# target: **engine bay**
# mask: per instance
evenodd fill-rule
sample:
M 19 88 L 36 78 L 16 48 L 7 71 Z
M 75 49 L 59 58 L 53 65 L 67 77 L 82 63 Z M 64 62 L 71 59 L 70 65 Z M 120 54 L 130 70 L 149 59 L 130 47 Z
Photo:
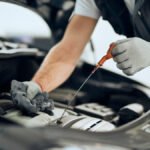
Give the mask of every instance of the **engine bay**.
M 26 127 L 38 127 L 57 126 L 63 128 L 68 128 L 91 132 L 108 132 L 113 131 L 121 127 L 129 124 L 130 122 L 135 121 L 144 115 L 150 108 L 150 102 L 149 98 L 150 94 L 150 89 L 134 81 L 103 69 L 98 70 L 88 81 L 82 90 L 78 94 L 75 98 L 74 95 L 79 87 L 86 79 L 88 74 L 92 71 L 94 66 L 87 64 L 81 61 L 73 74 L 62 86 L 50 93 L 46 94 L 42 97 L 37 95 L 33 100 L 32 103 L 38 102 L 37 106 L 43 103 L 41 107 L 43 107 L 42 111 L 33 112 L 31 113 L 22 111 L 22 109 L 18 107 L 14 104 L 13 97 L 10 92 L 1 92 L 0 97 L 0 124 L 13 125 L 21 126 Z M 20 47 L 16 47 L 19 45 L 7 42 L 3 44 L 3 47 L 1 51 L 1 55 L 4 56 L 3 49 L 7 49 L 13 46 L 15 46 L 15 53 L 8 53 L 14 62 L 20 55 Z M 20 45 L 27 48 L 23 52 L 24 59 L 29 59 L 29 55 L 32 60 L 36 61 L 39 56 L 37 52 L 27 53 L 31 50 L 25 45 Z M 45 96 L 48 99 L 47 104 L 42 100 Z M 62 115 L 67 107 L 67 110 L 62 118 Z M 23 84 L 22 85 L 20 81 L 20 88 L 22 88 Z M 48 105 L 48 109 L 43 109 Z M 6 56 L 8 52 L 5 50 Z M 71 103 L 70 107 L 67 105 Z M 13 89 L 17 86 L 14 85 Z M 5 61 L 7 64 L 9 62 Z M 22 75 L 24 76 L 24 71 Z M 18 70 L 20 71 L 20 67 Z M 25 72 L 27 74 L 29 72 Z
M 1 73 L 5 74 L 2 79 L 0 85 L 0 120 L 1 130 L 3 133 L 0 138 L 2 139 L 0 145 L 9 149 L 13 146 L 11 144 L 15 139 L 16 147 L 29 147 L 26 149 L 32 149 L 36 145 L 40 147 L 42 142 L 43 146 L 42 149 L 53 146 L 57 149 L 61 145 L 64 149 L 69 146 L 74 145 L 75 141 L 83 146 L 82 141 L 86 141 L 85 148 L 89 144 L 91 148 L 99 143 L 103 143 L 107 145 L 111 144 L 114 145 L 141 149 L 149 147 L 149 141 L 150 125 L 149 121 L 150 111 L 150 89 L 147 87 L 139 83 L 111 72 L 104 69 L 101 69 L 97 71 L 78 94 L 75 98 L 74 95 L 79 87 L 85 80 L 92 70 L 94 66 L 88 64 L 83 62 L 80 62 L 71 77 L 60 87 L 49 93 L 44 93 L 47 98 L 48 102 L 41 105 L 42 108 L 49 107 L 33 113 L 25 112 L 14 103 L 10 86 L 11 81 L 15 79 L 21 81 L 29 80 L 29 79 L 34 73 L 40 63 L 44 55 L 39 54 L 39 52 L 35 51 L 28 53 L 29 48 L 28 47 L 23 52 L 23 56 L 20 57 L 20 51 L 19 47 L 16 47 L 15 53 L 9 53 L 10 52 L 1 50 L 1 56 L 9 54 L 8 59 L 1 60 L 1 65 L 9 65 L 9 69 L 5 70 L 1 70 Z M 37 101 L 38 106 L 43 101 L 43 97 L 37 94 L 33 99 L 33 104 Z M 5 43 L 5 49 L 9 48 L 13 44 L 9 43 Z M 32 66 L 33 71 L 29 72 L 27 65 Z M 17 75 L 15 74 L 17 69 L 21 78 L 18 78 L 18 72 Z M 91 145 L 88 142 L 94 141 L 96 144 Z M 62 115 L 67 107 L 67 111 L 62 118 Z M 24 61 L 30 60 L 31 58 L 32 62 L 26 63 Z M 21 64 L 20 67 L 16 67 L 16 63 Z M 24 62 L 25 63 L 24 68 L 20 62 Z M 135 138 L 135 133 L 141 139 Z M 28 79 L 25 79 L 25 75 L 29 75 Z M 4 136 L 6 137 L 4 144 L 3 142 Z M 68 143 L 71 139 L 72 144 Z M 8 84 L 5 83 L 7 78 Z M 72 104 L 68 107 L 69 102 Z M 36 135 L 36 139 L 32 137 Z M 133 140 L 133 143 L 129 142 Z M 17 142 L 21 140 L 21 142 Z
M 40 127 L 57 126 L 63 128 L 68 128 L 80 130 L 90 132 L 107 132 L 114 131 L 119 128 L 129 124 L 133 121 L 135 121 L 141 117 L 149 110 L 150 104 L 149 98 L 146 92 L 144 92 L 147 88 L 141 85 L 136 84 L 124 83 L 113 83 L 105 80 L 96 83 L 95 79 L 90 79 L 87 85 L 78 95 L 72 102 L 72 105 L 68 109 L 62 119 L 61 117 L 67 105 L 72 98 L 73 93 L 75 93 L 75 83 L 78 84 L 84 79 L 83 76 L 77 76 L 78 71 L 61 87 L 49 94 L 50 100 L 54 102 L 54 107 L 45 111 L 36 113 L 28 114 L 15 107 L 11 99 L 10 94 L 2 94 L 0 98 L 0 107 L 1 113 L 0 122 L 1 124 L 22 126 L 25 127 Z M 79 82 L 72 83 L 75 81 L 74 78 L 78 78 Z M 69 88 L 70 85 L 74 85 L 73 89 Z M 110 74 L 109 72 L 105 72 L 105 74 Z M 90 89 L 92 85 L 92 90 Z

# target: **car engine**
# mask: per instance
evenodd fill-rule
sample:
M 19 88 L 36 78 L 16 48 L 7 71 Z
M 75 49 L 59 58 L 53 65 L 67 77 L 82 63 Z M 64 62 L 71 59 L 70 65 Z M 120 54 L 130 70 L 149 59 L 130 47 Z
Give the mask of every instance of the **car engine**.
M 93 68 L 93 66 L 85 63 L 81 63 L 77 68 L 71 77 L 59 88 L 49 94 L 49 109 L 42 109 L 42 112 L 32 113 L 25 112 L 16 106 L 12 100 L 12 95 L 8 92 L 1 92 L 0 97 L 0 124 L 17 125 L 27 127 L 39 127 L 54 126 L 58 126 L 62 128 L 68 128 L 86 131 L 91 132 L 109 132 L 117 129 L 132 122 L 141 117 L 148 111 L 150 107 L 149 93 L 150 89 L 133 81 L 120 76 L 110 72 L 103 69 L 97 71 L 94 75 L 87 83 L 85 86 L 74 99 L 72 99 L 74 94 L 78 88 L 83 82 L 86 78 L 87 74 L 89 74 Z M 31 56 L 34 61 L 39 57 L 39 51 L 34 49 L 33 51 L 26 45 L 9 42 L 5 42 L 1 41 L 1 47 L 0 56 L 2 57 L 7 56 L 15 60 L 15 59 L 21 56 L 27 59 Z M 40 102 L 42 97 L 37 96 L 33 99 Z M 68 108 L 66 112 L 62 118 L 62 115 L 67 107 Z M 68 103 L 72 104 L 68 107 Z M 40 55 L 41 58 L 41 52 Z

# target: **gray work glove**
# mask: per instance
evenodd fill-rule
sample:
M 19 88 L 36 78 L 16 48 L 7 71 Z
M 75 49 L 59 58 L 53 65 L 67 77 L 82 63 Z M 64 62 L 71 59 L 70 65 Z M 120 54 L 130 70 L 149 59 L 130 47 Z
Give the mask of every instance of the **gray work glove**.
M 49 98 L 49 94 L 47 93 L 42 93 L 41 88 L 40 89 L 39 85 L 32 81 L 28 82 L 21 82 L 14 80 L 13 80 L 11 84 L 11 93 L 12 99 L 15 105 L 23 111 L 30 114 L 31 113 L 35 113 L 39 111 L 45 111 L 47 109 L 52 110 L 54 108 L 54 104 L 52 100 L 50 99 Z
M 32 81 L 27 81 L 22 83 L 27 86 L 27 98 L 29 98 L 31 100 L 39 93 L 43 92 L 42 91 L 39 85 L 36 83 Z
M 150 43 L 142 39 L 138 38 L 134 37 L 136 38 L 129 38 L 125 40 L 121 40 L 116 42 L 116 46 L 112 51 L 112 55 L 114 60 L 117 64 L 117 67 L 123 71 L 126 75 L 133 75 L 139 71 L 149 66 L 150 64 Z

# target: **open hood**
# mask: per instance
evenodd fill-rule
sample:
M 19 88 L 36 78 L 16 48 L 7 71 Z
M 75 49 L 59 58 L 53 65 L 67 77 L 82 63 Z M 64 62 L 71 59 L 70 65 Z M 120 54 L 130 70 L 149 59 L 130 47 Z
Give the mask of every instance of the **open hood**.
M 54 23 L 57 19 L 57 22 L 60 18 L 61 20 L 61 16 L 59 12 L 60 10 L 61 12 L 65 11 L 66 13 L 71 11 L 71 13 L 74 6 L 75 0 L 65 0 L 65 3 L 64 0 L 31 0 L 33 1 L 29 0 L 0 0 L 0 1 L 12 3 L 25 7 L 26 7 L 33 10 L 34 11 L 40 14 L 45 21 L 47 22 L 50 27 L 53 27 L 54 25 Z

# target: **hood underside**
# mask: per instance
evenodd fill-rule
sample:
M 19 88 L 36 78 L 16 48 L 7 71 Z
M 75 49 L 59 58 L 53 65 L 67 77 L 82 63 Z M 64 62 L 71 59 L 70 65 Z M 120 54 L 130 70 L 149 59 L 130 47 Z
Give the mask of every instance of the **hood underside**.
M 51 24 L 53 23 L 54 25 L 54 23 L 59 16 L 58 15 L 60 11 L 63 12 L 67 12 L 71 13 L 74 7 L 75 0 L 64 0 L 66 1 L 62 0 L 0 0 L 0 2 L 4 2 L 11 3 L 28 8 L 31 10 L 35 11 L 37 13 L 47 22 L 50 27 L 52 26 Z M 64 5 L 69 2 L 71 2 L 71 5 L 70 5 L 65 10 Z

